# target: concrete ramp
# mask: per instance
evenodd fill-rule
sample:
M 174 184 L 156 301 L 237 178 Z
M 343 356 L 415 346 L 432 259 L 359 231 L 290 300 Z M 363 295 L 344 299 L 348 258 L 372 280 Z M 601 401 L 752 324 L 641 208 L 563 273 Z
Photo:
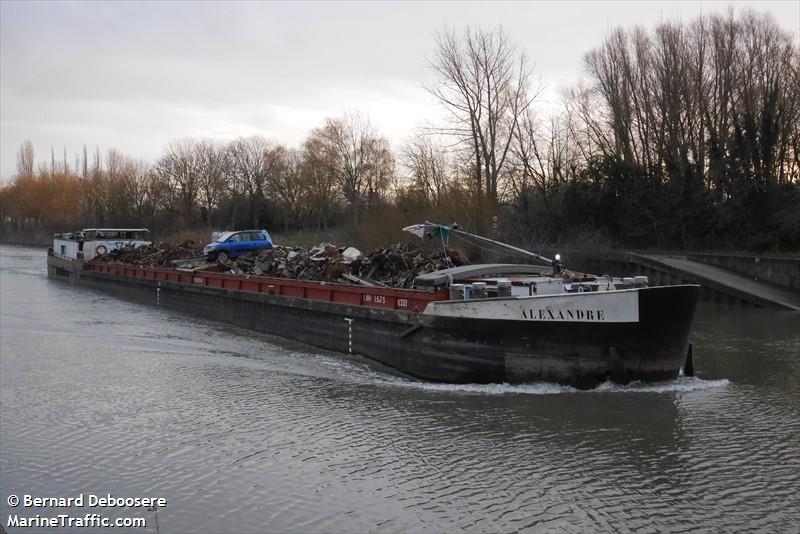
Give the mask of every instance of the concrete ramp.
M 720 293 L 728 295 L 757 306 L 783 310 L 800 311 L 800 293 L 780 286 L 755 280 L 718 267 L 701 263 L 677 256 L 649 255 L 634 253 L 627 253 L 625 258 L 628 262 L 640 265 L 648 269 L 667 273 L 671 277 L 687 282 L 692 282 Z

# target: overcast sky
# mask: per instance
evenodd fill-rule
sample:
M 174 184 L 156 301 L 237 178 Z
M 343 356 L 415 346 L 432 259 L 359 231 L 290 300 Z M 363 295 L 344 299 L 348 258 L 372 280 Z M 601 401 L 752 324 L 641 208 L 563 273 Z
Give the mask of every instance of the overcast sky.
M 225 140 L 259 133 L 288 145 L 298 145 L 311 129 L 320 125 L 325 118 L 356 110 L 366 114 L 395 147 L 404 141 L 419 124 L 441 113 L 422 86 L 433 76 L 425 61 L 433 54 L 436 31 L 470 25 L 503 26 L 536 63 L 535 75 L 546 85 L 545 100 L 557 101 L 558 89 L 576 84 L 582 75 L 582 58 L 615 26 L 652 28 L 664 20 L 690 21 L 699 14 L 751 8 L 768 12 L 800 42 L 800 1 L 724 2 L 429 2 L 321 3 L 106 2 L 2 2 L 0 6 L 0 174 L 5 180 L 15 172 L 15 154 L 24 139 L 34 142 L 37 160 L 49 159 L 51 144 L 60 159 L 66 147 L 70 165 L 82 146 L 119 149 L 130 156 L 153 161 L 170 140 L 185 137 L 208 137 Z

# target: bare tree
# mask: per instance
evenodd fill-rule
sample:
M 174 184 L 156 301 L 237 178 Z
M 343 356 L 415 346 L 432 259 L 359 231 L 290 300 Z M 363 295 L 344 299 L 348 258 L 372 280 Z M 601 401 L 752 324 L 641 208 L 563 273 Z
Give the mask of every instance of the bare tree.
M 349 113 L 338 119 L 327 119 L 323 127 L 313 131 L 310 137 L 313 141 L 312 146 L 323 153 L 322 157 L 330 167 L 346 200 L 352 204 L 366 202 L 384 195 L 394 170 L 394 160 L 387 140 L 378 134 L 367 119 L 358 114 Z
M 163 155 L 156 164 L 157 172 L 169 182 L 171 191 L 177 198 L 178 204 L 183 215 L 185 223 L 191 224 L 195 221 L 197 200 L 201 182 L 201 176 L 196 158 L 195 142 L 188 140 L 173 141 L 167 146 Z
M 451 169 L 444 148 L 436 144 L 430 136 L 419 132 L 412 140 L 405 144 L 401 151 L 403 163 L 411 175 L 416 188 L 422 192 L 427 200 L 434 206 L 440 205 L 443 201 L 449 183 L 452 179 Z
M 304 183 L 306 207 L 316 222 L 318 230 L 327 230 L 328 221 L 335 205 L 339 199 L 335 166 L 331 153 L 326 148 L 326 143 L 323 137 L 317 132 L 313 132 L 303 144 L 302 155 L 302 172 L 301 177 Z
M 493 200 L 497 198 L 498 182 L 507 163 L 515 129 L 534 99 L 529 87 L 530 69 L 526 55 L 512 43 L 508 34 L 501 28 L 493 31 L 469 28 L 461 34 L 446 31 L 438 37 L 436 54 L 430 65 L 439 77 L 439 81 L 427 89 L 450 113 L 452 126 L 441 131 L 457 138 L 462 148 L 469 150 L 473 166 L 474 187 Z
M 17 153 L 17 176 L 32 176 L 34 172 L 34 148 L 32 142 L 29 140 L 25 140 Z
M 137 224 L 153 225 L 155 221 L 155 215 L 160 205 L 160 189 L 156 183 L 157 177 L 148 164 L 142 161 L 131 161 L 128 171 L 130 176 L 126 183 L 128 188 L 127 197 L 130 204 L 130 211 Z
M 103 203 L 106 214 L 106 219 L 110 224 L 121 225 L 126 225 L 130 222 L 133 197 L 135 193 L 135 166 L 133 162 L 119 151 L 111 148 L 106 155 L 106 167 L 104 171 L 105 193 Z
M 223 147 L 211 141 L 201 141 L 194 144 L 195 160 L 199 175 L 198 194 L 201 207 L 201 216 L 205 224 L 212 224 L 212 213 L 218 208 L 226 189 L 226 151 Z
M 260 207 L 264 200 L 269 181 L 273 178 L 281 162 L 281 155 L 283 148 L 259 136 L 239 139 L 228 145 L 227 153 L 230 164 L 230 173 L 236 188 L 242 191 L 247 196 L 250 207 L 250 216 L 253 226 L 258 228 L 260 216 Z
M 280 163 L 270 183 L 270 191 L 274 199 L 278 202 L 283 216 L 284 230 L 288 230 L 289 225 L 299 221 L 303 209 L 303 205 L 306 195 L 306 184 L 303 179 L 303 152 L 296 149 L 281 149 L 279 155 Z
M 394 179 L 395 161 L 389 142 L 386 138 L 377 135 L 369 139 L 364 148 L 366 154 L 365 177 L 363 184 L 362 196 L 367 199 L 367 203 L 371 204 L 384 198 L 389 191 Z
M 547 126 L 540 126 L 530 109 L 517 125 L 513 147 L 513 156 L 514 172 L 510 172 L 509 187 L 512 196 L 516 197 L 527 189 L 535 190 L 542 199 L 544 207 L 548 209 L 551 188 L 573 177 L 577 167 L 583 163 L 579 153 L 579 149 L 574 142 L 570 130 L 569 115 L 564 113 L 550 117 Z

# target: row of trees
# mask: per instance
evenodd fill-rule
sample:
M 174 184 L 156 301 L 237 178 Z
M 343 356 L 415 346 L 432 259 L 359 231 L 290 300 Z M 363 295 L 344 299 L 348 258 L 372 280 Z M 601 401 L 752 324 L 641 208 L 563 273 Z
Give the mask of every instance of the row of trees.
M 147 225 L 159 228 L 190 228 L 198 226 L 255 227 L 280 224 L 286 228 L 309 225 L 325 228 L 345 205 L 367 206 L 384 200 L 394 177 L 395 163 L 388 141 L 377 133 L 368 120 L 354 113 L 338 119 L 328 119 L 322 127 L 311 132 L 301 148 L 289 148 L 258 136 L 238 139 L 228 143 L 188 139 L 170 143 L 158 160 L 151 165 L 125 156 L 113 149 L 103 157 L 98 150 L 90 156 L 85 149 L 72 166 L 53 157 L 34 171 L 33 145 L 28 141 L 18 151 L 16 176 L 0 193 L 0 211 L 6 224 L 17 227 L 53 227 L 61 225 Z
M 702 18 L 689 25 L 662 24 L 652 36 L 639 29 L 615 32 L 586 57 L 586 66 L 593 83 L 589 94 L 582 97 L 576 111 L 596 155 L 597 167 L 589 167 L 594 179 L 604 180 L 608 192 L 623 188 L 631 194 L 611 208 L 615 216 L 635 223 L 663 240 L 687 245 L 712 240 L 720 233 L 732 233 L 767 242 L 772 235 L 797 233 L 797 185 L 800 178 L 800 55 L 790 36 L 780 30 L 771 19 L 749 13 L 737 19 L 734 15 Z M 782 219 L 795 214 L 793 229 Z
M 470 29 L 440 34 L 430 65 L 437 77 L 427 90 L 447 110 L 448 122 L 423 127 L 395 153 L 365 117 L 355 114 L 327 120 L 296 149 L 257 136 L 221 144 L 207 139 L 172 142 L 154 164 L 135 161 L 116 152 L 79 156 L 71 166 L 54 158 L 35 169 L 31 144 L 20 147 L 17 176 L 0 191 L 0 214 L 5 225 L 143 224 L 155 227 L 214 227 L 275 226 L 323 229 L 333 223 L 364 227 L 366 213 L 396 213 L 398 221 L 415 222 L 425 218 L 454 219 L 481 232 L 489 231 L 493 215 L 499 215 L 504 236 L 521 241 L 560 241 L 598 232 L 626 246 L 800 249 L 800 50 L 770 17 L 748 12 L 738 16 L 732 13 L 699 18 L 690 24 L 664 23 L 651 32 L 638 28 L 615 31 L 585 57 L 586 80 L 565 94 L 562 109 L 547 116 L 538 115 L 530 60 L 503 30 Z

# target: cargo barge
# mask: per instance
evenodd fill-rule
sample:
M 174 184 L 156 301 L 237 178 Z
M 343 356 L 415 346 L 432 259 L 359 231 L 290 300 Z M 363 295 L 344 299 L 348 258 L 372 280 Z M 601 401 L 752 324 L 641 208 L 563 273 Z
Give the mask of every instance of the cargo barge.
M 188 313 L 295 340 L 325 349 L 361 355 L 420 379 L 453 383 L 522 383 L 548 381 L 589 389 L 603 382 L 658 381 L 676 378 L 686 358 L 689 332 L 700 288 L 694 285 L 647 287 L 645 280 L 604 277 L 571 278 L 552 272 L 551 268 L 532 265 L 495 264 L 458 267 L 418 276 L 413 290 L 224 273 L 211 270 L 193 272 L 100 261 L 78 257 L 80 243 L 71 255 L 62 241 L 82 241 L 79 233 L 57 237 L 47 259 L 49 276 Z M 126 247 L 124 238 L 114 244 Z

